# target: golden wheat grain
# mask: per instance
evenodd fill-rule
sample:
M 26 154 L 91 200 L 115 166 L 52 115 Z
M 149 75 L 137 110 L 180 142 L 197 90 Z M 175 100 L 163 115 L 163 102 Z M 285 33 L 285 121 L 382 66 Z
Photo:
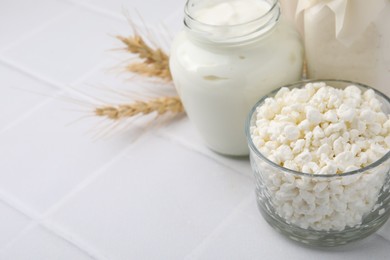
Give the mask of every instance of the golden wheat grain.
M 120 105 L 116 106 L 109 106 L 97 107 L 95 110 L 95 115 L 108 118 L 114 120 L 118 120 L 139 115 L 146 115 L 155 112 L 159 115 L 162 115 L 168 112 L 176 114 L 183 112 L 184 108 L 181 102 L 179 97 L 160 97 L 146 101 L 137 101 L 131 104 Z
M 141 36 L 136 34 L 132 36 L 126 37 L 120 36 L 116 36 L 116 38 L 126 45 L 126 50 L 133 54 L 137 54 L 142 61 L 142 63 L 134 63 L 127 66 L 127 69 L 132 72 L 151 77 L 157 77 L 161 78 L 166 81 L 171 81 L 172 79 L 171 74 L 169 68 L 169 57 L 161 48 L 153 49 L 145 42 Z
M 171 78 L 170 71 L 165 69 L 156 69 L 156 67 L 145 63 L 133 63 L 126 66 L 126 69 L 134 73 L 136 73 L 143 76 L 150 77 L 158 77 L 163 79 L 167 81 L 171 81 Z

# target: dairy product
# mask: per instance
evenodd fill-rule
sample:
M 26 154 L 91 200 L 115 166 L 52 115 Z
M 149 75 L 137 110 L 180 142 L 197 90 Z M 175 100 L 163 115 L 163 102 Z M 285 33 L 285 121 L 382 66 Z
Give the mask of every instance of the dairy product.
M 212 1 L 201 8 L 194 11 L 193 17 L 200 22 L 211 25 L 234 25 L 246 23 L 251 21 L 257 19 L 265 14 L 271 9 L 270 4 L 266 1 L 246 0 L 242 1 L 235 0 L 231 1 L 226 1 L 219 3 L 213 3 Z
M 274 98 L 267 98 L 262 106 L 257 109 L 257 121 L 252 133 L 254 142 L 262 153 L 276 163 L 282 166 L 287 162 L 288 166 L 294 165 L 294 170 L 310 173 L 329 174 L 343 173 L 349 169 L 357 169 L 366 167 L 385 155 L 390 149 L 388 141 L 390 134 L 388 127 L 390 123 L 390 118 L 381 109 L 381 102 L 375 98 L 374 90 L 368 90 L 363 93 L 358 87 L 351 85 L 342 90 L 328 86 L 324 83 L 309 83 L 304 88 L 290 90 L 283 87 Z M 325 168 L 334 170 L 332 172 L 326 171 Z
M 210 148 L 220 153 L 228 155 L 245 155 L 249 153 L 244 132 L 245 119 L 251 108 L 259 98 L 280 85 L 299 80 L 301 75 L 303 52 L 299 36 L 293 28 L 281 21 L 277 22 L 279 15 L 278 7 L 270 1 L 260 0 L 246 0 L 244 1 L 200 1 L 191 14 L 191 19 L 186 20 L 187 28 L 177 35 L 172 45 L 170 62 L 170 66 L 175 86 L 182 100 L 189 118 L 195 125 Z M 191 23 L 192 19 L 199 19 L 200 24 L 196 23 Z M 259 34 L 260 28 L 268 28 Z
M 355 1 L 342 0 L 336 1 L 319 0 L 315 1 L 299 0 L 281 0 L 284 15 L 286 15 L 293 24 L 295 21 L 303 35 L 305 46 L 308 74 L 309 78 L 328 79 L 343 79 L 363 83 L 375 88 L 390 96 L 390 31 L 389 27 L 390 21 L 390 1 L 385 0 Z
M 265 184 L 262 192 L 267 193 L 277 214 L 289 223 L 316 230 L 341 230 L 361 224 L 363 219 L 376 205 L 379 193 L 384 185 L 389 168 L 388 162 L 376 168 L 344 177 L 342 173 L 354 171 L 369 166 L 390 152 L 390 117 L 381 110 L 382 103 L 377 99 L 374 90 L 363 91 L 352 84 L 344 89 L 338 89 L 328 86 L 324 83 L 309 83 L 303 88 L 290 90 L 284 87 L 272 98 L 267 98 L 261 106 L 257 108 L 257 120 L 251 131 L 251 137 L 258 150 L 271 161 L 285 168 L 312 175 L 302 175 L 279 172 L 259 158 L 253 158 L 262 177 L 261 182 Z
M 305 38 L 306 54 L 308 65 L 308 74 L 310 78 L 326 78 L 345 79 L 360 82 L 376 88 L 381 91 L 390 96 L 390 31 L 388 27 L 390 23 L 390 1 L 387 8 L 381 17 L 378 18 L 378 24 L 372 23 L 357 40 L 348 46 L 339 41 L 335 36 L 335 20 L 333 14 L 330 10 L 325 9 L 320 12 L 305 11 Z

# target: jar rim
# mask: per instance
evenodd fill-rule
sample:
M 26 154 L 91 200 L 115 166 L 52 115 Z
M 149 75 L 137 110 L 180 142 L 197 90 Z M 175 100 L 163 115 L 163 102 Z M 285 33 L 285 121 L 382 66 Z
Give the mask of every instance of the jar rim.
M 259 21 L 274 11 L 276 7 L 278 7 L 279 0 L 271 0 L 272 2 L 272 4 L 270 4 L 270 9 L 265 13 L 256 18 L 247 21 L 242 23 L 239 23 L 231 25 L 218 25 L 210 24 L 199 21 L 191 15 L 190 10 L 189 12 L 189 7 L 191 0 L 187 0 L 185 5 L 184 12 L 186 17 L 197 23 L 207 26 L 216 28 L 235 27 L 241 26 L 258 21 Z
M 249 115 L 247 118 L 245 126 L 245 132 L 249 148 L 253 152 L 267 163 L 272 166 L 285 172 L 288 172 L 294 175 L 310 177 L 327 178 L 346 176 L 350 176 L 365 172 L 369 170 L 373 169 L 379 166 L 383 163 L 390 159 L 390 151 L 388 152 L 378 160 L 367 166 L 356 170 L 342 173 L 338 174 L 329 174 L 331 175 L 324 174 L 306 173 L 299 171 L 292 170 L 279 165 L 269 159 L 259 151 L 254 143 L 252 138 L 250 129 L 252 125 L 253 119 L 257 111 L 257 109 L 267 98 L 274 97 L 277 92 L 283 87 L 292 88 L 303 86 L 308 83 L 330 82 L 339 83 L 344 83 L 348 84 L 355 85 L 362 88 L 367 90 L 372 89 L 375 93 L 375 94 L 383 98 L 390 105 L 390 98 L 381 92 L 371 87 L 364 84 L 346 80 L 326 79 L 319 79 L 317 80 L 304 80 L 290 84 L 282 86 L 266 95 L 259 100 L 253 107 L 249 113 Z
M 279 0 L 261 0 L 269 3 L 270 7 L 268 11 L 255 18 L 245 22 L 231 25 L 217 25 L 205 23 L 198 20 L 192 15 L 190 10 L 193 0 L 187 0 L 184 10 L 184 23 L 185 27 L 195 33 L 200 37 L 208 41 L 216 43 L 233 43 L 242 42 L 256 38 L 269 32 L 276 24 L 280 18 Z M 222 31 L 224 32 L 229 29 L 232 29 L 238 32 L 231 35 L 222 37 L 218 35 L 218 31 Z M 248 26 L 252 26 L 250 31 L 244 29 Z

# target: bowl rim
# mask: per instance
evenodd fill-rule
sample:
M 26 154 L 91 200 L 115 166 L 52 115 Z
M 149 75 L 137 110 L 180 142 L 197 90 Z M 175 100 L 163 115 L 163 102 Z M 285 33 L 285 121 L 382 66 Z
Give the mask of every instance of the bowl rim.
M 349 176 L 357 174 L 362 173 L 375 168 L 379 166 L 385 162 L 390 159 L 390 151 L 373 163 L 365 167 L 352 171 L 342 173 L 338 174 L 325 174 L 305 173 L 286 168 L 279 165 L 269 159 L 258 150 L 252 139 L 251 132 L 251 125 L 252 119 L 256 112 L 258 107 L 264 102 L 266 98 L 274 97 L 279 90 L 284 87 L 291 89 L 297 87 L 303 87 L 309 83 L 319 83 L 323 82 L 327 84 L 330 82 L 339 83 L 344 83 L 361 87 L 368 90 L 371 89 L 375 92 L 376 95 L 380 96 L 384 99 L 390 104 L 390 98 L 381 92 L 367 85 L 360 83 L 352 81 L 347 80 L 327 79 L 309 79 L 303 80 L 282 86 L 265 95 L 254 105 L 250 111 L 245 124 L 245 132 L 249 148 L 253 152 L 267 163 L 274 167 L 289 173 L 300 176 L 313 177 L 326 178 L 330 178 L 339 176 Z

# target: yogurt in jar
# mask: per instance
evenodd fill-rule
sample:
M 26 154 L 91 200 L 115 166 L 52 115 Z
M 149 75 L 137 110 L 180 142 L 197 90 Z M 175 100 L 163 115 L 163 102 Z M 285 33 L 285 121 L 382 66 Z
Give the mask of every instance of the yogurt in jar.
M 294 29 L 279 19 L 280 13 L 277 0 L 211 1 L 189 1 L 186 6 L 185 29 L 178 34 L 172 45 L 170 63 L 170 67 L 174 82 L 190 120 L 195 125 L 209 147 L 218 153 L 235 156 L 247 155 L 249 153 L 244 132 L 245 120 L 251 108 L 259 98 L 281 85 L 299 80 L 301 76 L 303 57 L 303 50 L 299 35 Z

